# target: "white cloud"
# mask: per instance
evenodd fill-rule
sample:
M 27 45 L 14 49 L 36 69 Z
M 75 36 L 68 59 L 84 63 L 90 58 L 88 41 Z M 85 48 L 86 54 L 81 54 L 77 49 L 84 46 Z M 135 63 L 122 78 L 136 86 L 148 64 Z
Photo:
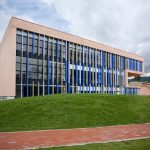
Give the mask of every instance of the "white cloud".
M 0 21 L 1 23 L 0 23 L 0 42 L 3 36 L 6 29 L 6 28 L 8 24 L 9 23 L 10 17 L 9 15 L 6 15 L 4 12 L 0 10 Z M 2 22 L 1 21 L 2 21 Z
M 17 9 L 9 6 L 8 5 L 6 0 L 0 0 L 0 23 L 1 21 L 0 26 L 0 42 L 2 38 L 7 27 L 7 24 L 8 26 L 10 20 L 12 16 L 15 16 L 22 19 L 27 20 L 31 22 L 35 22 L 33 19 L 25 14 L 21 15 L 17 13 Z
M 145 71 L 150 73 L 150 58 L 149 60 L 150 52 L 150 29 L 149 31 L 150 23 L 150 0 L 125 0 L 127 1 L 113 0 L 110 1 L 106 0 L 93 0 L 95 1 L 87 0 L 36 0 L 36 4 L 34 0 L 19 1 L 21 0 L 0 0 L 0 21 L 3 22 L 0 26 L 0 34 L 1 36 L 12 14 L 13 15 L 18 16 L 29 21 L 36 22 L 40 24 L 44 24 L 57 29 L 69 32 L 76 35 L 80 36 L 106 44 L 115 47 L 131 52 L 135 53 L 144 57 L 145 61 Z M 1 5 L 3 7 L 1 10 Z
M 121 1 L 119 0 L 110 0 L 112 1 L 104 0 L 93 0 L 95 1 L 87 0 L 68 0 L 70 1 L 64 0 L 41 0 L 46 5 L 50 6 L 54 4 L 59 14 L 69 23 L 68 26 L 70 32 L 77 35 L 82 36 L 86 38 L 107 44 L 130 52 L 135 53 L 144 57 L 145 59 L 145 71 L 150 73 L 150 63 L 149 59 L 150 53 L 150 32 L 149 28 L 150 24 L 150 0 L 138 0 L 140 1 L 132 0 Z

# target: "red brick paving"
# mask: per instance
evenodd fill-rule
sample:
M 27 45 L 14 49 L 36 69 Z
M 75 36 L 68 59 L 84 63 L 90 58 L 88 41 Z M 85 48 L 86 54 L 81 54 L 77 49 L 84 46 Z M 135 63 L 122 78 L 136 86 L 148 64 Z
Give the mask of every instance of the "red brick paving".
M 146 138 L 150 138 L 150 123 L 146 123 L 148 124 L 143 124 L 116 126 L 101 127 L 93 128 L 84 128 L 72 129 L 52 130 L 43 130 L 33 131 L 13 132 L 0 132 L 0 150 L 15 149 L 26 149 L 44 147 L 53 147 L 60 146 L 75 145 L 79 145 L 89 143 L 96 143 L 113 142 L 118 141 L 135 139 Z

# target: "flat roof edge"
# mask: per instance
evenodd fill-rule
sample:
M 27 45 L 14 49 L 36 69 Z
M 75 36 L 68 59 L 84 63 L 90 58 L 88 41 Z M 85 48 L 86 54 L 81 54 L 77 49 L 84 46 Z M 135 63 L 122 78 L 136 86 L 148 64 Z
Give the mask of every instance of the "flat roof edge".
M 134 57 L 139 60 L 142 61 L 144 61 L 144 58 L 143 57 L 133 53 L 129 52 L 119 49 L 115 48 L 105 44 L 101 43 L 88 39 L 72 34 L 68 33 L 58 30 L 42 25 L 37 23 L 28 21 L 23 19 L 18 18 L 14 16 L 13 16 L 10 21 L 9 24 L 13 23 L 15 26 L 15 22 L 22 21 L 20 22 L 25 22 L 36 26 L 44 29 L 49 29 L 47 30 L 52 31 L 61 35 L 62 36 L 66 36 L 66 37 L 70 36 L 70 39 L 72 36 L 72 40 L 68 40 L 71 42 L 79 44 L 79 43 L 72 41 L 75 40 L 81 41 L 79 40 L 87 41 L 87 43 L 91 43 L 92 44 L 96 46 L 94 47 L 98 46 L 107 47 L 109 49 L 110 47 L 111 51 L 110 51 L 109 52 L 117 54 L 118 52 L 118 55 L 125 56 L 123 55 L 128 55 L 130 56 L 126 56 L 124 57 L 134 58 Z M 80 45 L 85 45 L 86 47 L 86 44 L 84 43 Z M 114 52 L 111 50 L 115 50 L 117 52 Z M 106 51 L 108 50 L 102 49 L 100 49 Z M 44 35 L 51 36 L 47 34 L 46 34 Z M 17 25 L 16 28 L 18 27 L 19 28 Z M 37 32 L 40 33 L 40 32 L 41 31 Z M 43 33 L 42 33 L 40 34 L 45 34 Z M 91 48 L 93 47 L 94 48 L 92 45 Z M 97 48 L 96 48 L 94 49 L 99 49 Z M 123 54 L 120 53 L 125 53 Z M 88 47 L 90 47 L 89 45 Z

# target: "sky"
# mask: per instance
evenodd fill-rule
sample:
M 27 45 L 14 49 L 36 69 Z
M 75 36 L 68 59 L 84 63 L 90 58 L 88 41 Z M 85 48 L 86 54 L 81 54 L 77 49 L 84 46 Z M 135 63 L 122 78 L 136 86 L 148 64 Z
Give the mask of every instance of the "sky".
M 119 0 L 60 0 L 0 0 L 0 40 L 1 40 L 11 17 L 13 16 L 50 27 L 56 29 L 73 34 L 92 40 L 109 45 L 116 48 L 133 53 L 137 54 L 144 57 L 145 71 L 146 75 L 150 75 L 150 0 L 127 0 L 123 1 Z

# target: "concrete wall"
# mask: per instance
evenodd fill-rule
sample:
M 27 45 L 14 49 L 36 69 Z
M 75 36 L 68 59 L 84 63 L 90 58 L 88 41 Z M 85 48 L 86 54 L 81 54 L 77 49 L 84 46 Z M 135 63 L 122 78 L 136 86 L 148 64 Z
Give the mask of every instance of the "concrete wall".
M 143 83 L 140 90 L 140 95 L 150 95 L 150 83 Z
M 12 24 L 11 20 L 8 26 L 4 36 L 1 42 L 0 47 L 0 96 L 15 96 L 15 87 L 16 69 L 16 41 L 16 27 L 12 25 Z

